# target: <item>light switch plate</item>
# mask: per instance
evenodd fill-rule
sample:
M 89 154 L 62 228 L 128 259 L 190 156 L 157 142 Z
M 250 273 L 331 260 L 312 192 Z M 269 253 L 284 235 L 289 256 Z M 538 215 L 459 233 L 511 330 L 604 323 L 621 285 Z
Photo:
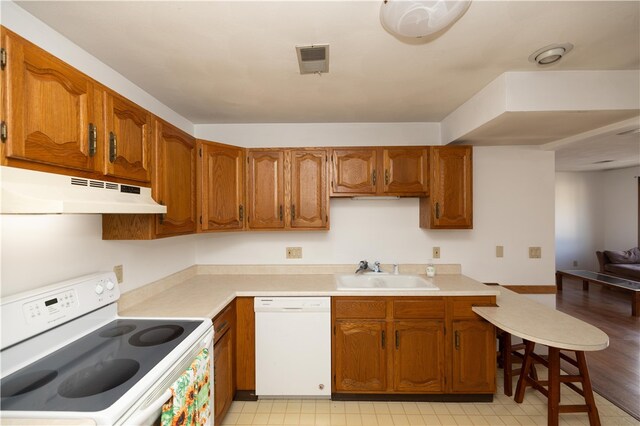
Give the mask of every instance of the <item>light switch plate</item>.
M 541 247 L 529 247 L 529 258 L 536 259 L 542 258 L 541 257 Z
M 496 246 L 496 256 L 497 258 L 501 258 L 504 257 L 504 247 L 500 245 Z
M 433 253 L 432 257 L 435 259 L 439 259 L 440 257 L 440 247 L 433 247 Z

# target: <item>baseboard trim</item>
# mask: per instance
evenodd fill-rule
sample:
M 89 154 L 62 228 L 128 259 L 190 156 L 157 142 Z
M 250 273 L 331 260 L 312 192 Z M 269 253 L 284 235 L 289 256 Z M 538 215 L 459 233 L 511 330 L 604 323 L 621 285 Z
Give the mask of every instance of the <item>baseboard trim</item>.
M 520 294 L 557 294 L 557 289 L 555 285 L 503 285 L 503 287 Z
M 389 401 L 398 402 L 402 401 L 407 402 L 492 402 L 494 394 L 380 394 L 332 393 L 331 398 L 332 401 Z

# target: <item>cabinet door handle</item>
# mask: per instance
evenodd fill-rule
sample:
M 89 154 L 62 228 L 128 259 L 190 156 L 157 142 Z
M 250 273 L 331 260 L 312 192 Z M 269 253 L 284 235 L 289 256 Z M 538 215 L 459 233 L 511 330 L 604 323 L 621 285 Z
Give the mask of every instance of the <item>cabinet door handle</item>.
M 240 205 L 239 208 L 239 220 L 242 221 L 243 221 L 244 215 L 244 210 L 243 205 Z
M 89 157 L 94 157 L 97 151 L 97 130 L 96 126 L 92 123 L 90 123 L 88 127 L 89 137 Z
M 291 220 L 294 221 L 295 219 L 295 213 L 296 207 L 295 209 L 295 205 L 294 203 L 291 207 Z
M 385 185 L 388 185 L 389 183 L 390 178 L 389 171 L 388 169 L 385 169 Z
M 281 204 L 279 207 L 279 220 L 282 221 L 283 219 L 283 207 Z
M 372 174 L 372 184 L 375 185 L 377 180 L 377 172 L 375 169 Z
M 439 219 L 440 217 L 440 213 L 439 202 L 436 202 L 435 209 L 435 213 L 436 219 Z
M 166 214 L 164 213 L 162 214 L 160 214 L 159 221 L 160 224 L 162 225 L 165 219 Z M 159 204 L 163 206 L 165 206 L 164 205 L 163 201 L 159 201 Z
M 117 139 L 116 135 L 112 132 L 110 132 L 109 141 L 109 160 L 111 163 L 115 162 L 117 155 Z
M 458 350 L 460 349 L 460 338 L 459 331 L 455 331 L 455 349 Z
M 382 349 L 385 349 L 385 333 L 384 329 L 381 333 L 381 345 Z
M 395 345 L 396 349 L 399 349 L 399 332 L 397 329 L 395 332 Z

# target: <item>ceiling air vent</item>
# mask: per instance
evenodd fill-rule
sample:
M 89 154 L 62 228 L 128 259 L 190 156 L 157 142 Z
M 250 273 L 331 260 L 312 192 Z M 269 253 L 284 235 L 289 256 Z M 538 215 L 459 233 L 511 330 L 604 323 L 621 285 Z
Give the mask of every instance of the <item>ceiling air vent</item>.
M 329 69 L 329 44 L 324 45 L 296 46 L 296 50 L 301 74 L 323 73 L 327 73 Z

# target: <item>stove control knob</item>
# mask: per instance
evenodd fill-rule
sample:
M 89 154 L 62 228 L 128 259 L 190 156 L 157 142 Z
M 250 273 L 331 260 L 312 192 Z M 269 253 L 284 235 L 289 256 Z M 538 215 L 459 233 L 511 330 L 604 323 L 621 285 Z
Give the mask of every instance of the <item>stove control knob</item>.
M 107 280 L 106 285 L 107 290 L 113 290 L 115 287 L 115 285 L 111 279 Z
M 103 293 L 104 291 L 104 286 L 100 283 L 98 284 L 97 284 L 95 288 L 95 292 L 99 295 Z

